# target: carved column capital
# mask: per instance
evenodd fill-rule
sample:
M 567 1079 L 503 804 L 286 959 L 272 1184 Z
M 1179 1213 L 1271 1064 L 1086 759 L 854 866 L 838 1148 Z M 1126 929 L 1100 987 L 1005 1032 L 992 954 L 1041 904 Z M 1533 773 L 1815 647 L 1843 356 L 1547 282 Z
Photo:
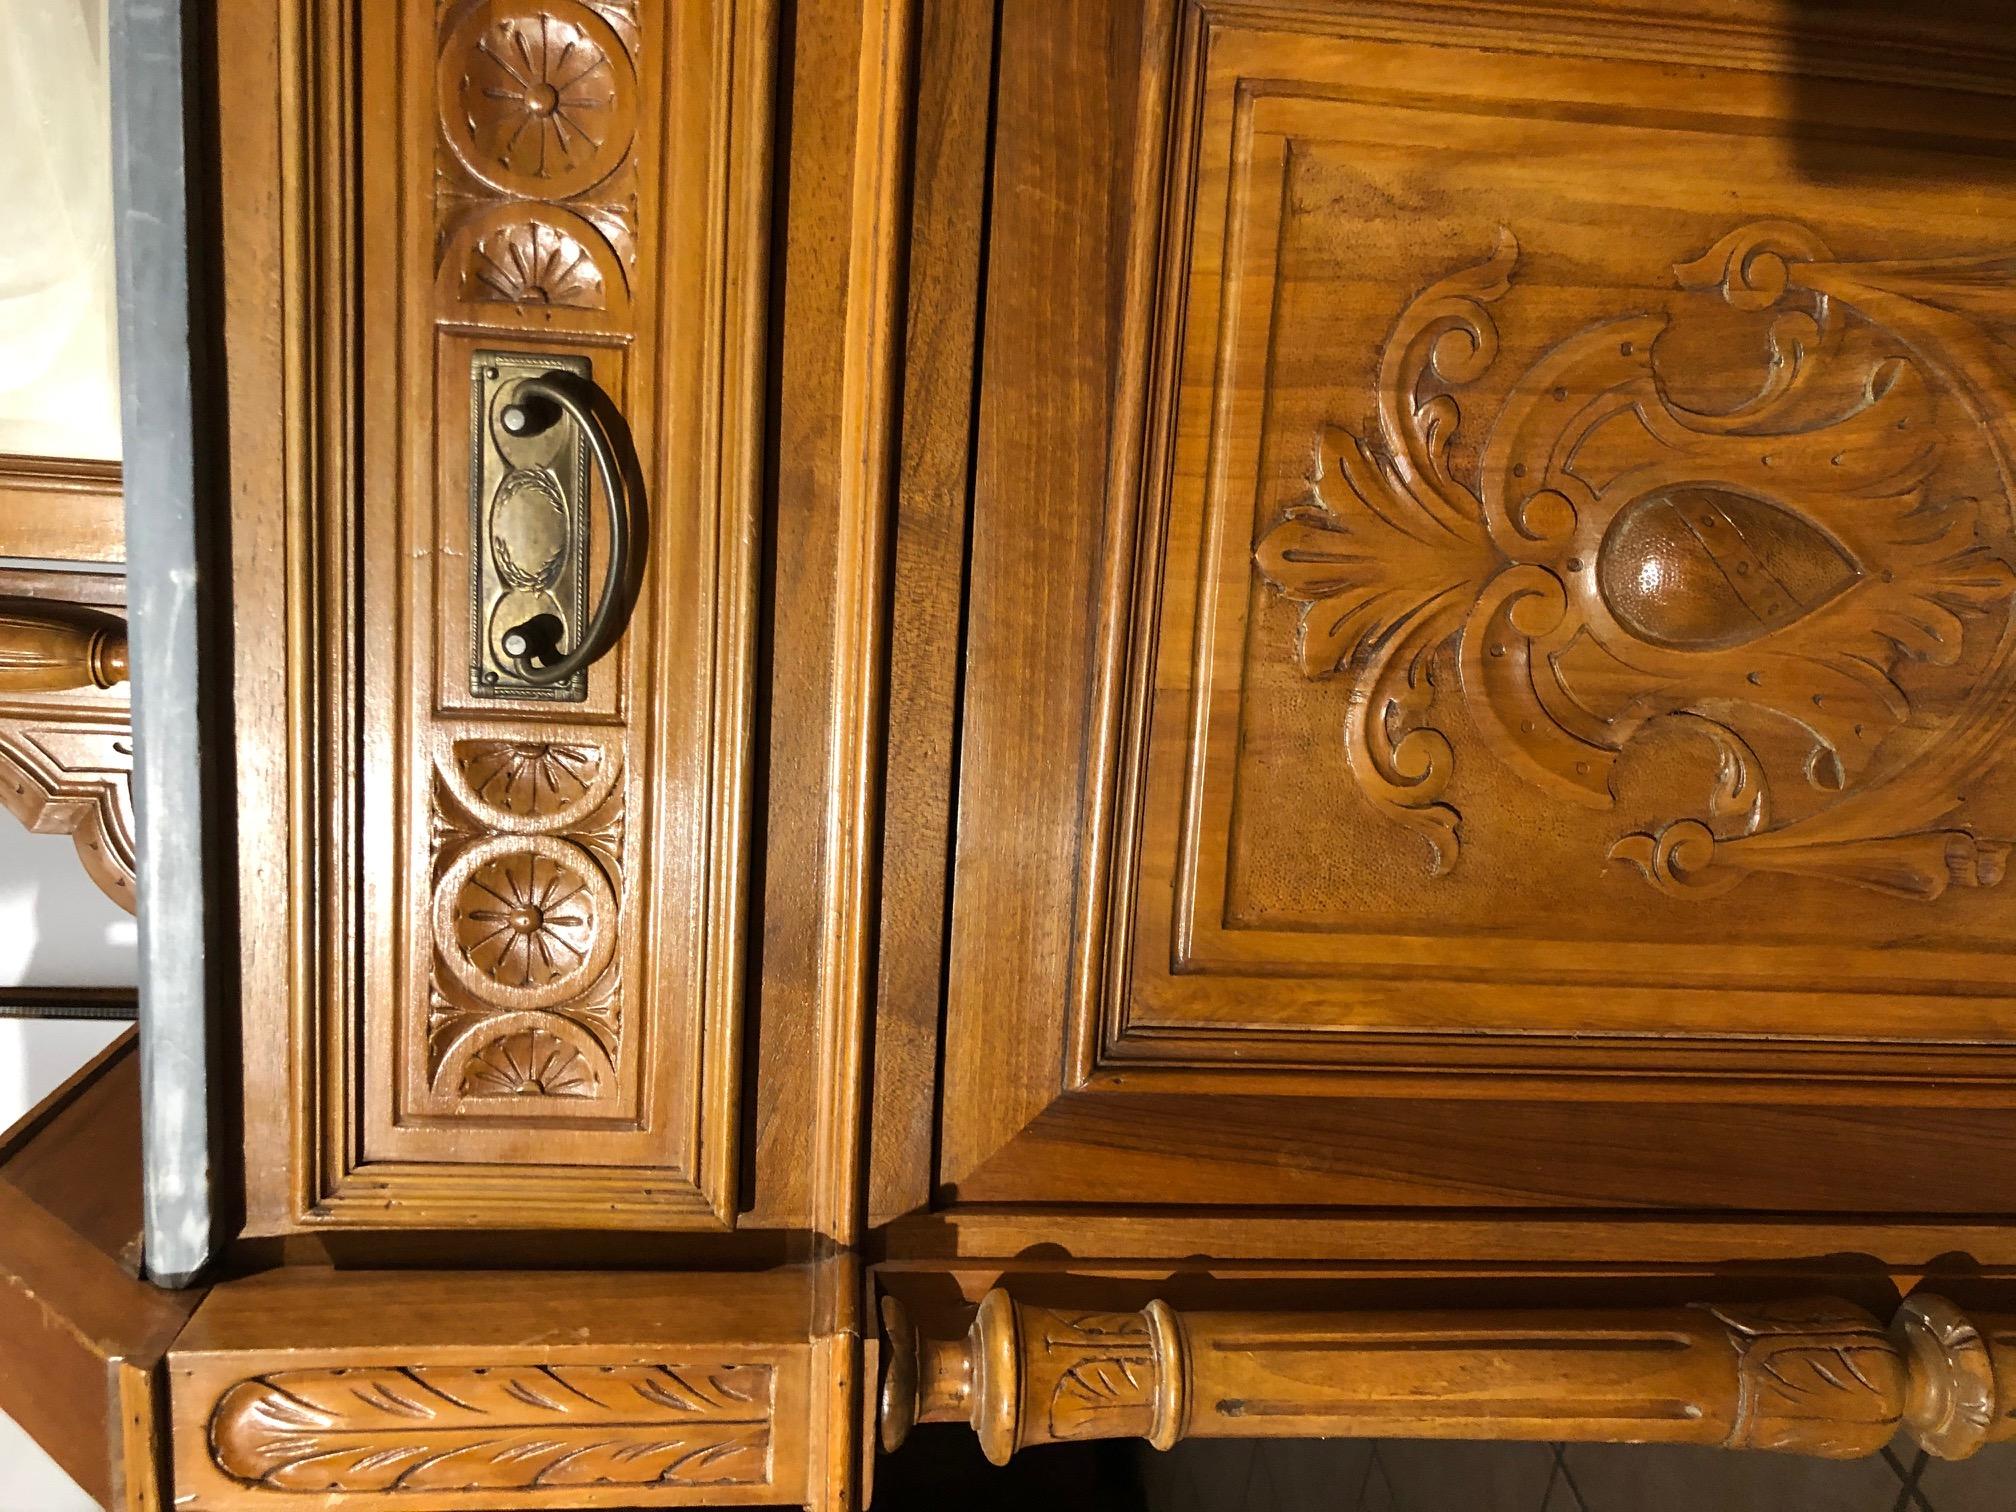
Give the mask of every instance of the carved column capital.
M 2016 1320 L 2005 1318 L 1972 1319 L 1950 1300 L 1921 1292 L 1905 1300 L 1892 1324 L 1892 1334 L 1909 1365 L 1909 1386 L 1904 1411 L 1905 1421 L 1918 1444 L 1936 1457 L 1966 1459 L 1988 1443 L 2016 1436 L 2011 1387 L 2016 1385 Z
M 1029 1444 L 1139 1436 L 1166 1450 L 1183 1437 L 1186 1403 L 1183 1324 L 1174 1310 L 1158 1299 L 1139 1312 L 1062 1311 L 1019 1304 L 997 1289 L 984 1298 L 965 1337 L 951 1342 L 919 1337 L 898 1300 L 886 1296 L 881 1303 L 889 1355 L 882 1387 L 882 1439 L 885 1449 L 897 1449 L 915 1422 L 963 1421 L 972 1426 L 988 1459 L 999 1466 Z

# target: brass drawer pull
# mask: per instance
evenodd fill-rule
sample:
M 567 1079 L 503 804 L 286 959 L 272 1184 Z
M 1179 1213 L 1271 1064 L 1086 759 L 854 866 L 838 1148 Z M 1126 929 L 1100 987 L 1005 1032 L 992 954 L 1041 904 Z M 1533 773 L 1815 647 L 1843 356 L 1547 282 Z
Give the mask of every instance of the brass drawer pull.
M 530 622 L 506 631 L 500 644 L 513 661 L 514 676 L 527 685 L 545 687 L 566 682 L 613 648 L 621 633 L 618 610 L 629 569 L 629 510 L 625 484 L 612 441 L 602 422 L 574 390 L 580 380 L 558 371 L 521 380 L 513 400 L 500 411 L 499 422 L 508 433 L 527 436 L 555 422 L 541 407 L 550 405 L 577 426 L 601 479 L 609 514 L 609 549 L 600 598 L 574 650 L 545 666 L 533 664 L 540 638 L 537 627 Z

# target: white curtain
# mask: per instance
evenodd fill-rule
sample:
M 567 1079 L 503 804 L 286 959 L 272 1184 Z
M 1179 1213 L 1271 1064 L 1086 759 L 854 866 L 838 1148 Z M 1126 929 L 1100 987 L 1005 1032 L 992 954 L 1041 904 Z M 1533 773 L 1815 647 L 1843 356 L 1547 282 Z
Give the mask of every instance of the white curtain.
M 111 458 L 119 452 L 109 147 L 109 96 L 105 49 L 105 0 L 0 0 L 0 180 L 0 453 Z

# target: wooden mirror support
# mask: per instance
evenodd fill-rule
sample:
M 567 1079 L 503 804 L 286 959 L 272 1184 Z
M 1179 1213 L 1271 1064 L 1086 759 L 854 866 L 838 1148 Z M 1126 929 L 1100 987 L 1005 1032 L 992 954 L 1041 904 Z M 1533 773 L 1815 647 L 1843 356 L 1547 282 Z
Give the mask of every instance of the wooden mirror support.
M 86 871 L 98 887 L 129 913 L 135 910 L 137 857 L 131 788 L 133 747 L 127 691 L 128 661 L 123 582 L 116 574 L 0 568 L 0 805 L 33 832 L 70 835 Z
M 1957 1460 L 2016 1433 L 2016 1317 L 1970 1317 L 1946 1298 L 1924 1293 L 1907 1299 L 1888 1328 L 1867 1310 L 1837 1298 L 1620 1310 L 1451 1311 L 1302 1313 L 1180 1311 L 1158 1300 L 1137 1312 L 1062 1311 L 1023 1303 L 998 1288 L 986 1295 L 962 1339 L 922 1338 L 895 1297 L 881 1302 L 887 1345 L 881 1397 L 881 1442 L 894 1451 L 916 1422 L 969 1422 L 995 1465 L 1030 1445 L 1135 1436 L 1165 1449 L 1188 1437 L 1356 1437 L 1665 1443 L 1851 1458 L 1877 1453 L 1903 1425 L 1929 1453 Z

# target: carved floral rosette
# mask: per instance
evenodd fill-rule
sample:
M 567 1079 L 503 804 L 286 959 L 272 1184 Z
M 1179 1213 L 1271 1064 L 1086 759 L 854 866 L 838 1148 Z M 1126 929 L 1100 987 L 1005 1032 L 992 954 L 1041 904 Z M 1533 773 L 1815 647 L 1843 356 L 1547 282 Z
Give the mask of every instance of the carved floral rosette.
M 624 818 L 618 760 L 605 746 L 571 736 L 561 741 L 529 730 L 521 737 L 493 734 L 455 741 L 437 763 L 433 844 L 431 925 L 434 965 L 428 1033 L 428 1072 L 433 1093 L 455 1111 L 480 1116 L 528 1112 L 558 1113 L 616 1095 L 621 1046 L 619 953 Z
M 1454 698 L 1495 757 L 1553 799 L 1603 812 L 1614 807 L 1618 766 L 1635 742 L 1690 741 L 1707 760 L 1700 804 L 1648 829 L 1617 834 L 1608 852 L 1674 896 L 1722 891 L 1761 871 L 1828 879 L 1918 900 L 2002 880 L 2010 842 L 1969 827 L 1962 785 L 1996 756 L 2016 710 L 2016 577 L 2007 560 L 2016 441 L 2016 383 L 1983 320 L 2016 313 L 2016 256 L 1866 263 L 1837 260 L 1807 227 L 1773 220 L 1742 226 L 1673 271 L 1680 290 L 1758 321 L 1769 362 L 1753 392 L 1729 408 L 1692 408 L 1675 398 L 1654 356 L 1670 317 L 1646 313 L 1598 323 L 1562 340 L 1515 379 L 1464 469 L 1455 463 L 1462 394 L 1493 370 L 1499 343 L 1490 308 L 1511 290 L 1520 250 L 1509 230 L 1489 257 L 1435 282 L 1405 308 L 1380 355 L 1372 433 L 1329 426 L 1306 494 L 1260 531 L 1254 554 L 1261 577 L 1301 608 L 1295 649 L 1304 674 L 1346 684 L 1345 757 L 1359 788 L 1381 813 L 1421 835 L 1438 874 L 1458 864 L 1462 818 L 1450 791 L 1456 754 L 1435 707 Z M 1905 662 L 1947 670 L 1965 691 L 1914 704 Z
M 615 0 L 453 0 L 440 8 L 436 98 L 440 127 L 436 189 L 436 278 L 445 305 L 462 307 L 462 318 L 488 324 L 551 324 L 556 316 L 595 326 L 624 319 L 628 313 L 638 230 L 638 177 L 634 151 L 640 104 L 638 8 Z

